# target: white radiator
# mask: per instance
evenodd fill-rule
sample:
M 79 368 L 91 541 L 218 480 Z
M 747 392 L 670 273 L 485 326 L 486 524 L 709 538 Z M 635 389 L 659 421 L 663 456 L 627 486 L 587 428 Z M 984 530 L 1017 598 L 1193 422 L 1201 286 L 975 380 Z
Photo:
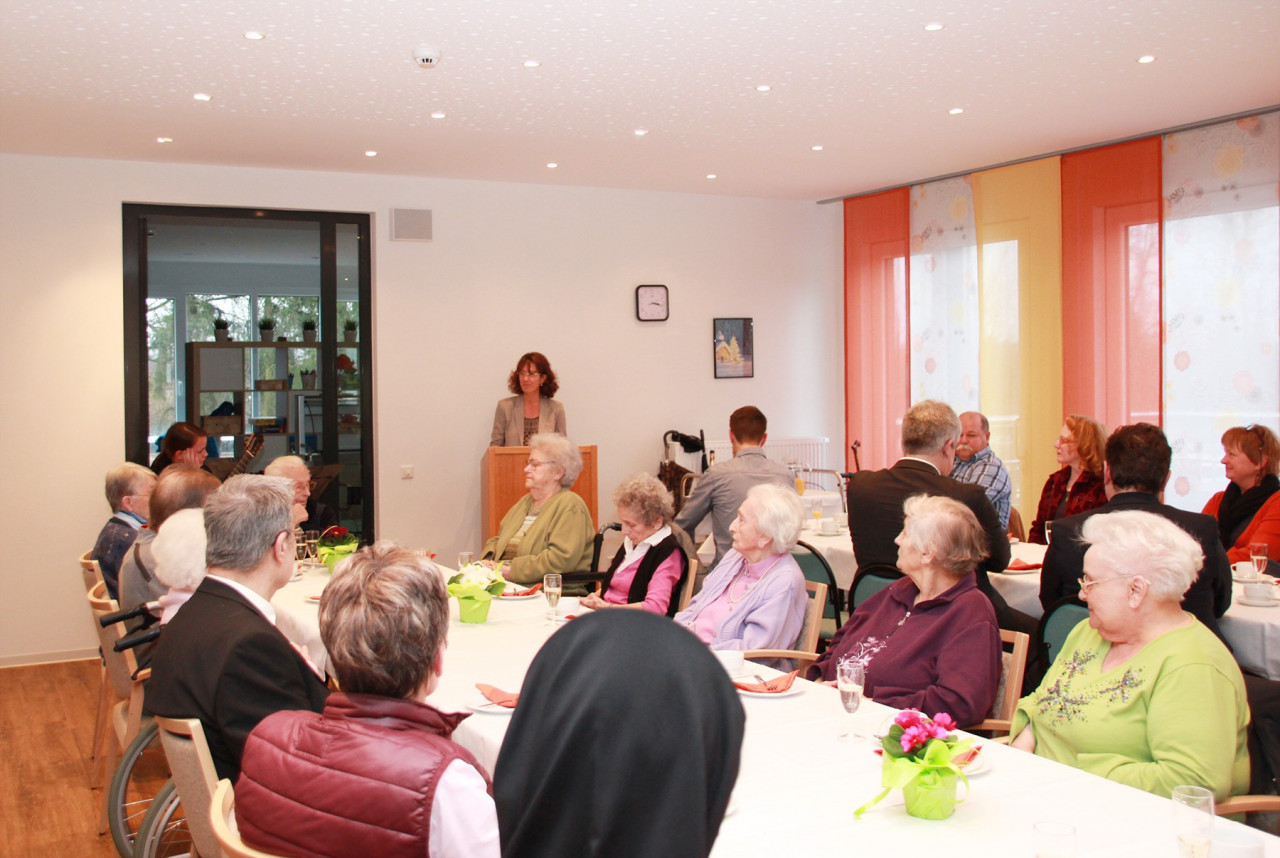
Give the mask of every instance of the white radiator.
M 768 437 L 764 449 L 769 458 L 795 468 L 827 469 L 827 453 L 831 439 L 824 437 L 794 438 L 778 438 Z M 732 458 L 732 448 L 728 439 L 722 440 L 708 440 L 708 449 L 715 452 L 715 461 L 720 462 Z

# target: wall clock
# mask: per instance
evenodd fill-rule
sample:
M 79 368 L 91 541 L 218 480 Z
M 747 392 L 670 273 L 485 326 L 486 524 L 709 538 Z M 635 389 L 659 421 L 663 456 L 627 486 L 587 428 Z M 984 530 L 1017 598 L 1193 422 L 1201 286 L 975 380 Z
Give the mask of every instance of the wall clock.
M 635 293 L 636 309 L 636 318 L 641 321 L 666 321 L 669 316 L 669 301 L 668 290 L 665 285 L 641 285 L 636 287 Z

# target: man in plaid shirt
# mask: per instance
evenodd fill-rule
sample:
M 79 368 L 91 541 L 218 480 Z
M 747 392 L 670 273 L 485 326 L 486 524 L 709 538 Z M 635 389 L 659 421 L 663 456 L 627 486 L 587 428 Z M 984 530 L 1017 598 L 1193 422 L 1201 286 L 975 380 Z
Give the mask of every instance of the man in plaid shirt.
M 956 459 L 950 476 L 956 480 L 982 486 L 998 514 L 1002 527 L 1008 528 L 1011 505 L 1011 482 L 1005 465 L 992 451 L 989 446 L 990 432 L 988 419 L 980 412 L 964 412 L 960 417 L 962 432 L 956 447 Z

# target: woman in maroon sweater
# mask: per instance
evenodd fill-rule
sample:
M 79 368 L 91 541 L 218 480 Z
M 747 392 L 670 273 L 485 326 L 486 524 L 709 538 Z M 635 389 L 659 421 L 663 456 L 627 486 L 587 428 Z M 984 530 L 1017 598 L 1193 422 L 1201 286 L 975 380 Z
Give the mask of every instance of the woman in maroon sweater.
M 931 715 L 944 711 L 962 726 L 976 724 L 988 716 L 996 696 L 1001 667 L 1001 646 L 995 614 L 989 599 L 976 588 L 975 568 L 987 556 L 986 537 L 974 514 L 962 504 L 950 498 L 917 495 L 906 500 L 904 526 L 896 541 L 899 547 L 898 567 L 906 576 L 863 602 L 834 637 L 831 645 L 809 670 L 809 678 L 833 681 L 839 661 L 860 660 L 866 667 L 865 695 L 894 708 L 914 708 Z
M 1106 439 L 1105 429 L 1099 422 L 1091 418 L 1073 414 L 1067 417 L 1055 447 L 1057 461 L 1064 466 L 1048 478 L 1042 491 L 1036 517 L 1029 532 L 1028 542 L 1048 545 L 1046 524 L 1058 518 L 1074 515 L 1102 506 L 1107 502 L 1103 477 L 1103 458 Z

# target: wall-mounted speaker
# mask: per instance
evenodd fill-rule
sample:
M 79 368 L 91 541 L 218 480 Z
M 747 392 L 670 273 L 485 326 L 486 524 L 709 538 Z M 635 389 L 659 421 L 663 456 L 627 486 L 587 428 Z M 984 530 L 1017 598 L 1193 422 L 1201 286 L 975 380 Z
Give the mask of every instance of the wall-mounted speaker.
M 432 241 L 432 210 L 402 209 L 392 208 L 391 213 L 391 240 L 400 241 Z

